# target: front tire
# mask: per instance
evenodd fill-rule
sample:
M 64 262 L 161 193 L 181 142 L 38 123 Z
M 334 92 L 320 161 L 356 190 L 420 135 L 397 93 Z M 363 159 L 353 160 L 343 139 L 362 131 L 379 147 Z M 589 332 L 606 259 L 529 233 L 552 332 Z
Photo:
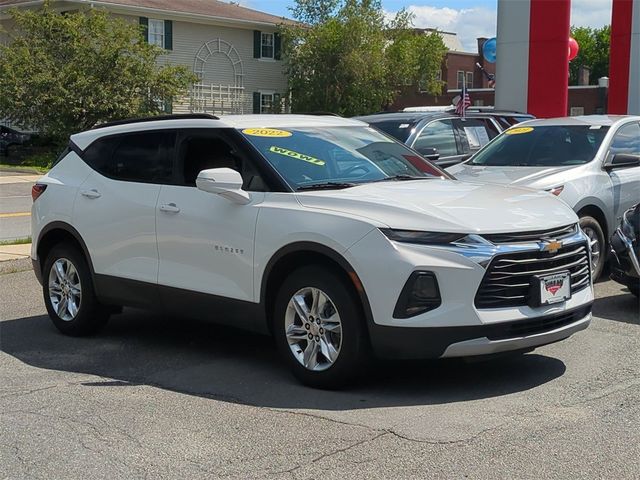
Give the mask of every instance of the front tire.
M 592 217 L 588 216 L 582 216 L 579 221 L 581 229 L 582 229 L 589 239 L 589 245 L 591 252 L 591 266 L 592 278 L 594 282 L 599 278 L 603 270 L 606 259 L 606 249 L 607 245 L 604 233 L 598 221 Z
M 96 299 L 90 270 L 82 253 L 72 246 L 61 244 L 55 246 L 46 258 L 43 271 L 43 292 L 45 305 L 50 318 L 58 330 L 67 335 L 74 336 L 81 336 L 93 334 L 105 324 L 110 314 Z
M 366 327 L 361 305 L 351 284 L 343 277 L 330 270 L 317 266 L 308 266 L 295 271 L 286 279 L 278 293 L 273 314 L 273 331 L 279 351 L 297 379 L 306 385 L 316 388 L 331 389 L 343 387 L 355 379 L 361 371 L 367 357 L 367 346 Z

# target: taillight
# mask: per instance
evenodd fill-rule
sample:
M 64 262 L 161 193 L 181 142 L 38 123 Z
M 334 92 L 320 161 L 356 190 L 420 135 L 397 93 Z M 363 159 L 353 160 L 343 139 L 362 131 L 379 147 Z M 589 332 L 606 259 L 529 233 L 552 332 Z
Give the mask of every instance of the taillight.
M 34 184 L 32 188 L 31 195 L 34 202 L 43 194 L 46 189 L 48 185 L 40 184 Z

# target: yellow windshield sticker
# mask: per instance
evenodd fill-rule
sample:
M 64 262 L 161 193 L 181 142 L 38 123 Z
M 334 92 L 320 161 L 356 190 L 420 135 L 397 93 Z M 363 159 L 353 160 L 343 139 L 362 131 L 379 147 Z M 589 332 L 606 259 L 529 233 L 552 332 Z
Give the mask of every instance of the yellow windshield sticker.
M 518 127 L 516 128 L 512 128 L 506 131 L 505 134 L 512 135 L 529 133 L 535 129 L 532 127 Z
M 295 159 L 307 162 L 319 166 L 325 166 L 325 161 L 319 159 L 311 156 L 307 155 L 291 150 L 275 146 L 271 146 L 268 151 L 275 153 Z
M 276 129 L 266 128 L 253 128 L 249 129 L 245 129 L 241 131 L 245 134 L 251 136 L 266 137 L 288 137 L 292 136 L 292 133 L 288 131 Z

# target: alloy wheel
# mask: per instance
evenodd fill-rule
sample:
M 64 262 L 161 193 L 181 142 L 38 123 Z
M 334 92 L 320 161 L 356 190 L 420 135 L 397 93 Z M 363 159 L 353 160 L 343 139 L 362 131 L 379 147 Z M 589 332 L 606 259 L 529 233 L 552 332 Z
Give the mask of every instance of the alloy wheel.
M 601 245 L 597 232 L 593 228 L 587 227 L 582 229 L 589 239 L 589 245 L 591 253 L 591 266 L 593 272 L 597 271 L 598 266 L 600 261 L 601 251 Z
M 338 358 L 342 342 L 342 326 L 340 316 L 333 302 L 326 293 L 316 287 L 306 287 L 295 293 L 289 301 L 285 314 L 285 334 L 292 353 L 299 363 L 309 370 L 314 371 L 323 371 L 332 366 Z
M 49 298 L 54 311 L 59 318 L 64 321 L 71 321 L 75 318 L 79 311 L 82 297 L 82 292 L 80 279 L 77 270 L 71 261 L 65 258 L 59 258 L 52 264 L 48 280 L 48 288 Z

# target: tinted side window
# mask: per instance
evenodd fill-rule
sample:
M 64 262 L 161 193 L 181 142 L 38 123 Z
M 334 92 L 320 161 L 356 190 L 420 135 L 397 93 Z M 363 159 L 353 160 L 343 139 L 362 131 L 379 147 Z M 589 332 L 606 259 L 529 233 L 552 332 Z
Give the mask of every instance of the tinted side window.
M 374 121 L 370 122 L 370 125 L 386 133 L 403 142 L 406 142 L 416 125 L 417 124 L 413 120 L 401 119 L 402 120 L 378 121 Z
M 103 175 L 113 179 L 145 183 L 172 183 L 172 173 L 173 151 L 175 140 L 175 131 L 169 130 L 142 132 L 106 137 L 98 140 L 91 145 L 85 153 L 84 158 L 89 165 Z
M 467 118 L 454 120 L 454 122 L 460 129 L 462 137 L 462 145 L 464 154 L 477 151 L 498 134 L 494 125 L 489 119 Z
M 195 187 L 198 174 L 203 170 L 218 168 L 228 168 L 238 171 L 243 179 L 243 189 L 251 191 L 264 191 L 268 190 L 261 176 L 251 163 L 245 160 L 232 144 L 222 134 L 215 131 L 201 131 L 193 130 L 181 133 L 178 149 L 176 178 L 179 185 L 191 186 Z
M 640 155 L 640 124 L 636 123 L 632 123 L 624 126 L 618 130 L 613 139 L 611 145 L 608 157 L 608 160 L 611 160 L 615 154 L 622 153 Z
M 417 151 L 420 152 L 430 148 L 436 148 L 441 157 L 454 156 L 458 154 L 453 125 L 452 120 L 439 120 L 432 122 L 425 126 L 416 139 L 412 147 Z

